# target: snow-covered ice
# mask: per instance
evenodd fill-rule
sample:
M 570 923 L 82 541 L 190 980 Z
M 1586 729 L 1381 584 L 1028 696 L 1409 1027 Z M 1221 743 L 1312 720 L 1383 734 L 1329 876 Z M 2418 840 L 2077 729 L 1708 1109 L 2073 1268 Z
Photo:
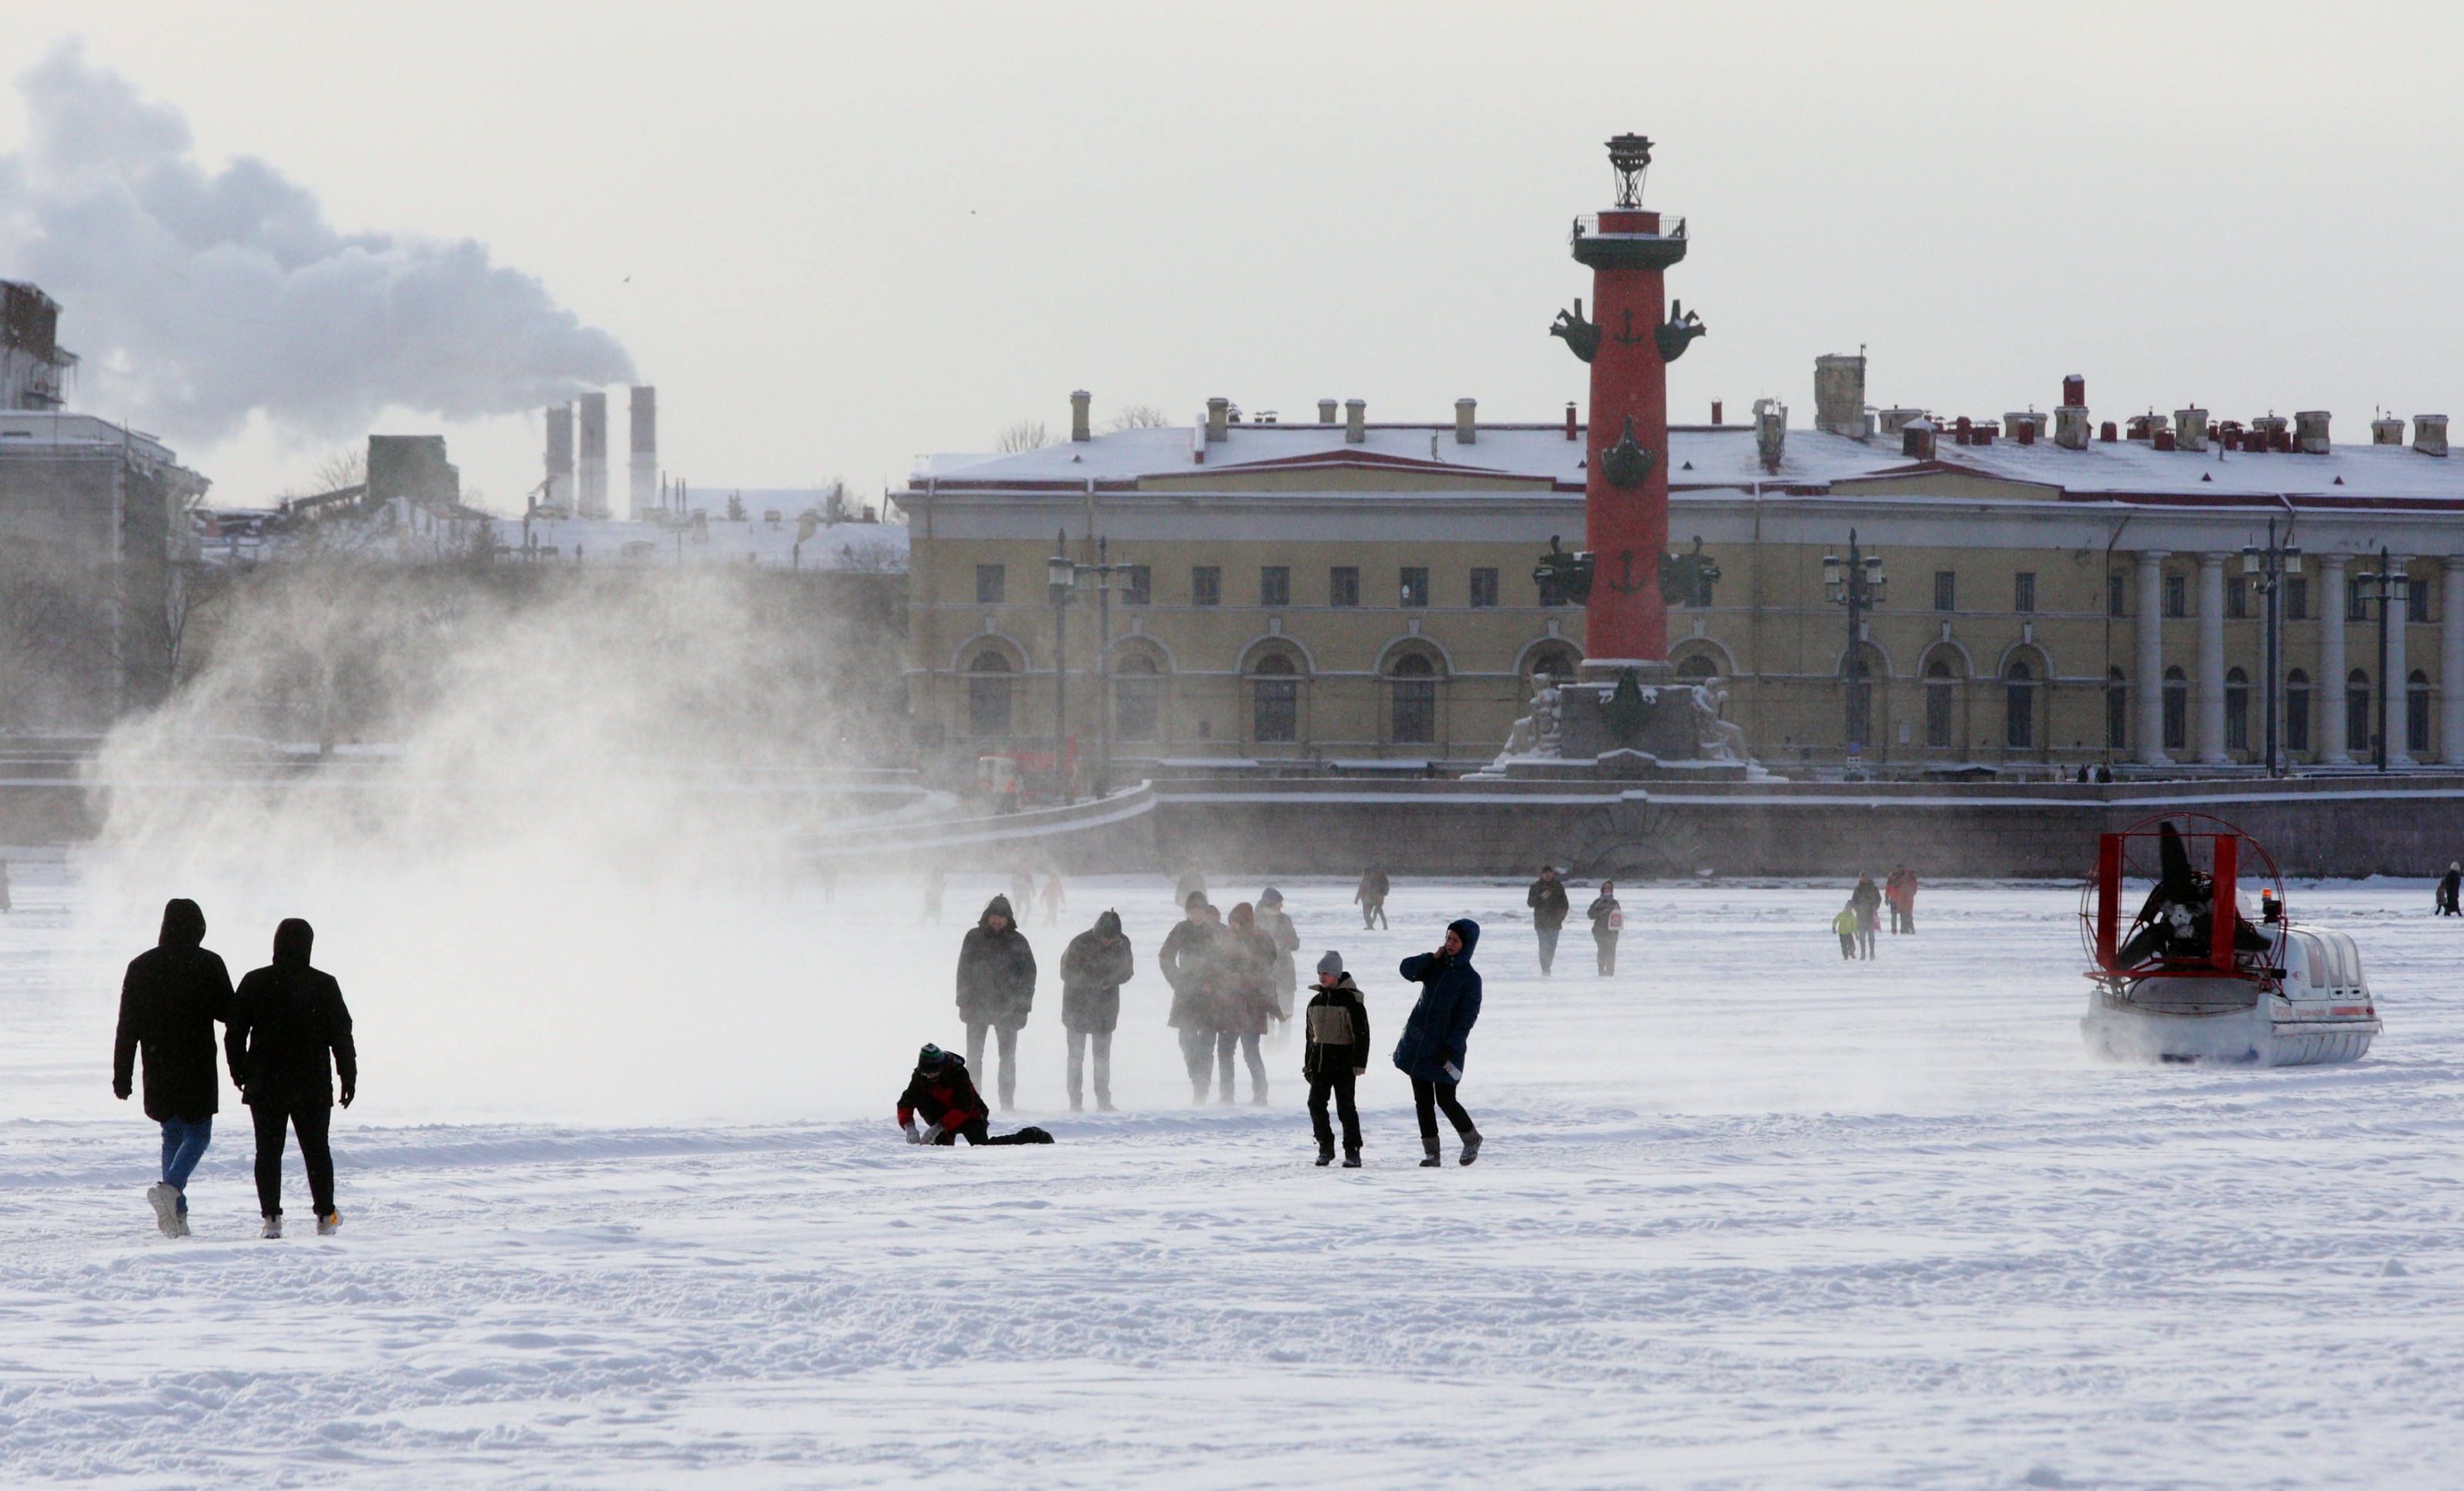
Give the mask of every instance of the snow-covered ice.
M 1071 928 L 1118 904 L 1140 952 L 1115 1051 L 1125 1113 L 1067 1115 L 1055 990 L 1046 984 L 1022 1045 L 1021 1115 L 1058 1135 L 1049 1149 L 915 1150 L 889 1118 L 915 1044 L 960 1039 L 949 1000 L 957 936 L 996 882 L 954 877 L 947 926 L 916 927 L 917 883 L 899 875 L 748 899 L 742 918 L 575 982 L 461 965 L 453 929 L 307 909 L 360 1019 L 365 1095 L 336 1125 L 343 1235 L 254 1241 L 245 1124 L 229 1102 L 192 1192 L 197 1237 L 172 1244 L 151 1227 L 152 1126 L 107 1093 L 115 963 L 151 939 L 63 865 L 16 864 L 17 913 L 0 926 L 0 1484 L 677 1486 L 871 1485 L 2429 1486 L 2453 1484 L 2464 1424 L 2464 1266 L 2457 1240 L 2464 1012 L 2449 980 L 2464 937 L 2410 881 L 2293 888 L 2293 911 L 2359 939 L 2387 1032 L 2358 1066 L 2262 1072 L 2097 1067 L 2082 1056 L 2076 891 L 2050 885 L 1927 886 L 1915 938 L 1881 937 L 1877 962 L 1844 965 L 1826 924 L 1845 887 L 1790 883 L 1628 888 L 1621 977 L 1596 981 L 1579 922 L 1543 982 L 1517 882 L 1397 879 L 1391 932 L 1361 933 L 1346 882 L 1283 881 L 1306 951 L 1343 949 L 1390 1044 L 1410 997 L 1392 970 L 1455 914 L 1480 917 L 1487 994 L 1463 1094 L 1489 1139 L 1479 1166 L 1421 1171 L 1402 1078 L 1381 1065 L 1363 1083 L 1369 1168 L 1316 1169 L 1292 1045 L 1270 1049 L 1274 1105 L 1191 1112 L 1152 955 L 1172 915 L 1168 884 L 1149 877 L 1073 882 Z M 208 900 L 212 947 L 253 967 L 272 924 Z M 1031 919 L 1047 982 L 1061 943 Z

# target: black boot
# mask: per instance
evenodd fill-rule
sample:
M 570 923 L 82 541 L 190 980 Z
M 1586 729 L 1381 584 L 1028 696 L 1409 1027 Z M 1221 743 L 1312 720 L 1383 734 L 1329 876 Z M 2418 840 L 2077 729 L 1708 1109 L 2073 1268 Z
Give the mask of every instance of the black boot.
M 1434 1136 L 1424 1139 L 1425 1157 L 1420 1163 L 1421 1168 L 1437 1168 L 1441 1166 L 1439 1142 Z
M 1468 1166 L 1474 1163 L 1482 1144 L 1482 1137 L 1476 1129 L 1463 1135 L 1459 1165 Z
M 1316 1163 L 1320 1167 L 1330 1166 L 1334 1157 L 1334 1146 L 1331 1139 L 1320 1140 Z
M 1360 1152 L 1358 1148 L 1353 1147 L 1346 1150 L 1342 1168 L 1361 1168 Z

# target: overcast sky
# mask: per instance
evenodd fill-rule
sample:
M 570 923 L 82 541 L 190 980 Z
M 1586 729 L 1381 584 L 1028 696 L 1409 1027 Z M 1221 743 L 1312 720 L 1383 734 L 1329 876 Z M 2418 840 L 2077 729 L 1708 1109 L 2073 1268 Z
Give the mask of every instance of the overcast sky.
M 1693 247 L 1669 287 L 1712 328 L 1672 371 L 1677 417 L 1777 394 L 1809 420 L 1816 354 L 1862 345 L 1873 359 L 1868 396 L 1951 415 L 2058 403 L 2059 378 L 2086 377 L 2097 417 L 2197 401 L 2228 417 L 2325 408 L 2341 440 L 2365 439 L 2372 408 L 2464 413 L 2455 248 L 2458 7 L 2073 5 L 0 5 L 0 62 L 24 78 L 83 37 L 83 65 L 183 118 L 209 179 L 254 157 L 341 234 L 416 258 L 423 241 L 481 244 L 505 314 L 527 328 L 518 349 L 483 328 L 457 369 L 424 368 L 347 396 L 418 389 L 435 407 L 385 409 L 372 427 L 388 433 L 444 430 L 466 478 L 505 510 L 540 478 L 536 413 L 471 416 L 568 366 L 611 367 L 627 355 L 662 394 L 663 465 L 703 486 L 898 481 L 917 453 L 986 448 L 1023 417 L 1067 432 L 1067 392 L 1089 389 L 1100 417 L 1129 402 L 1188 417 L 1211 393 L 1309 418 L 1319 396 L 1366 398 L 1372 419 L 1444 420 L 1464 394 L 1487 419 L 1554 419 L 1583 390 L 1582 367 L 1545 331 L 1553 311 L 1587 291 L 1563 243 L 1569 218 L 1610 198 L 1601 141 L 1638 129 L 1659 142 L 1645 203 L 1689 219 Z M 234 395 L 249 411 L 203 409 L 193 395 L 217 364 L 267 351 L 227 326 L 148 327 L 67 300 L 62 336 L 91 357 L 109 329 L 178 368 L 187 461 L 216 480 L 215 501 L 245 504 L 305 474 L 369 424 L 319 367 L 311 396 L 260 367 Z M 147 370 L 96 364 L 77 406 L 113 414 Z M 0 154 L 31 150 L 26 100 L 0 95 Z M 0 222 L 28 212 L 26 173 L 0 171 Z

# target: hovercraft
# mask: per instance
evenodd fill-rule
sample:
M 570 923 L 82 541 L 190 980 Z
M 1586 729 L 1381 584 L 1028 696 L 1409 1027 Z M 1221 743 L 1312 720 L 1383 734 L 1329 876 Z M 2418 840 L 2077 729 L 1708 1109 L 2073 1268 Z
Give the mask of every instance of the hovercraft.
M 2080 1028 L 2090 1054 L 2111 1060 L 2273 1067 L 2351 1061 L 2364 1057 L 2381 1028 L 2355 945 L 2344 933 L 2296 927 L 2288 915 L 2281 879 L 2263 847 L 2230 824 L 2204 814 L 2184 814 L 2101 835 L 2097 873 L 2084 888 L 2080 916 L 2094 989 Z M 2125 881 L 2154 881 L 2135 918 L 2123 924 Z M 2259 892 L 2255 908 L 2245 894 L 2254 884 Z

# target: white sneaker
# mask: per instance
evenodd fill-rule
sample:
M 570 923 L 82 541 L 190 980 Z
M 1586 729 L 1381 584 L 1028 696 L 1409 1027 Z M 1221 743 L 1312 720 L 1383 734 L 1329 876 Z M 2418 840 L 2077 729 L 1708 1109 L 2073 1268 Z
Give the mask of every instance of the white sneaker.
M 166 1182 L 158 1182 L 146 1190 L 145 1195 L 156 1215 L 159 1228 L 167 1238 L 179 1236 L 178 1191 Z
M 319 1217 L 317 1223 L 317 1234 L 321 1236 L 335 1235 L 339 1233 L 341 1221 L 338 1211 Z
M 186 1238 L 191 1235 L 191 1232 L 186 1213 L 181 1213 L 176 1215 L 175 1221 L 176 1229 L 173 1235 L 179 1238 Z
M 279 1239 L 282 1235 L 282 1223 L 280 1215 L 277 1213 L 264 1217 L 260 1237 L 268 1239 Z

